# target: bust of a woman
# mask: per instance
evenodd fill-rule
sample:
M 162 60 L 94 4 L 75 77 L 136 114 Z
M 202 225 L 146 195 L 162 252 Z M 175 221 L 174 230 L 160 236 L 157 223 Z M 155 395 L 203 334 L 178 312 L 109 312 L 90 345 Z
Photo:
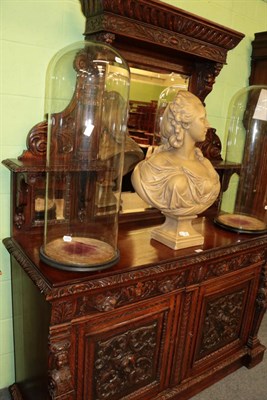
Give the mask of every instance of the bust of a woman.
M 219 176 L 208 159 L 204 157 L 200 149 L 196 147 L 196 142 L 204 141 L 209 125 L 206 116 L 205 108 L 199 98 L 187 91 L 181 89 L 177 94 L 173 102 L 168 105 L 162 117 L 160 132 L 162 144 L 154 151 L 150 157 L 137 164 L 132 175 L 132 182 L 136 191 L 142 199 L 152 206 L 160 210 L 166 215 L 173 217 L 190 216 L 194 217 L 205 210 L 214 203 L 219 193 L 220 187 Z

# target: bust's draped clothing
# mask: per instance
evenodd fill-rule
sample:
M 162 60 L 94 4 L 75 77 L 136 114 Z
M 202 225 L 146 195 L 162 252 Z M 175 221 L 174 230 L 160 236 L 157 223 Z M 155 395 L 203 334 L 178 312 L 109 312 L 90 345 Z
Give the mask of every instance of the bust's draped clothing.
M 142 161 L 137 165 L 133 175 L 133 181 L 139 184 L 134 186 L 137 192 L 146 202 L 163 212 L 167 212 L 176 215 L 194 215 L 202 212 L 214 203 L 219 193 L 220 188 L 219 177 L 207 158 L 198 161 L 207 168 L 207 176 L 205 177 L 197 174 L 184 166 L 178 166 L 166 151 L 151 156 L 151 158 Z

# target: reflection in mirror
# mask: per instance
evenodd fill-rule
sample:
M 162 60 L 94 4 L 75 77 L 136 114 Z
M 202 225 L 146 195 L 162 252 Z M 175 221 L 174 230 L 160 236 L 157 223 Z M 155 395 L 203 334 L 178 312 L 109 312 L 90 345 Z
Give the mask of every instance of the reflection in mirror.
M 171 86 L 176 86 L 183 89 L 187 89 L 189 82 L 189 76 L 179 74 L 175 72 L 165 73 L 154 72 L 135 68 L 131 68 L 130 104 L 128 125 L 129 135 L 143 148 L 145 148 L 152 144 L 155 130 L 155 118 L 159 99 L 162 92 L 167 88 Z
M 128 127 L 129 136 L 140 146 L 145 156 L 150 146 L 156 144 L 157 133 L 156 118 L 159 105 L 162 113 L 164 108 L 168 105 L 163 103 L 173 100 L 172 94 L 176 93 L 177 89 L 183 89 L 187 90 L 189 85 L 189 76 L 184 75 L 172 72 L 159 73 L 135 68 L 130 68 L 131 72 L 131 79 Z M 131 177 L 132 171 L 131 171 L 123 177 L 121 200 L 121 214 L 127 214 L 152 211 L 152 207 L 144 202 L 135 192 L 131 182 Z

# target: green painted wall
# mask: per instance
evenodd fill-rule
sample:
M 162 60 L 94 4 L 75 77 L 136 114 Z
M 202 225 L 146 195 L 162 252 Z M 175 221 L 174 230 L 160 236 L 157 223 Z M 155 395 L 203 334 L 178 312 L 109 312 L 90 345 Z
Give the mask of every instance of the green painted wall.
M 133 83 L 135 84 L 130 87 L 130 100 L 149 102 L 153 100 L 158 100 L 159 96 L 164 89 L 164 87 L 139 82 L 135 82 Z
M 1 0 L 0 5 L 1 26 L 0 37 L 1 86 L 0 91 L 1 100 L 0 107 L 0 160 L 17 157 L 25 148 L 26 135 L 33 125 L 43 120 L 44 110 L 45 75 L 47 66 L 51 58 L 59 49 L 73 42 L 83 39 L 83 33 L 85 21 L 80 9 L 80 4 L 78 0 L 57 0 L 49 1 L 45 0 L 23 1 Z M 246 38 L 228 55 L 227 64 L 223 69 L 216 81 L 213 91 L 206 100 L 208 117 L 211 125 L 216 128 L 224 144 L 224 134 L 228 105 L 233 94 L 241 88 L 247 85 L 250 69 L 251 42 L 254 38 L 254 32 L 267 31 L 267 3 L 262 0 L 170 0 L 165 2 L 246 34 Z M 0 247 L 0 324 L 0 388 L 8 386 L 14 381 L 12 329 L 12 318 L 9 257 L 1 242 Z M 0 241 L 9 235 L 9 206 L 10 190 L 9 186 L 10 176 L 8 170 L 0 166 Z

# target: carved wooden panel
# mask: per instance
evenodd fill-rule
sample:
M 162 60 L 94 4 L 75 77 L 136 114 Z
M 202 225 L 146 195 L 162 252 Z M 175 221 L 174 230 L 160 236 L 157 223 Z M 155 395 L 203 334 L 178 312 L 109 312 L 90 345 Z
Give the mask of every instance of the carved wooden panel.
M 252 321 L 252 317 L 248 311 L 254 305 L 258 284 L 258 268 L 256 265 L 245 272 L 242 276 L 234 274 L 223 282 L 215 281 L 208 284 L 204 284 L 200 290 L 198 311 L 199 319 L 195 321 L 195 327 L 194 331 L 195 339 L 191 345 L 191 359 L 189 362 L 192 373 L 199 373 L 202 369 L 214 364 L 223 355 L 230 355 L 235 350 L 241 349 L 248 340 L 248 331 Z
M 152 399 L 154 392 L 163 386 L 169 358 L 167 352 L 163 350 L 170 340 L 172 325 L 172 302 L 168 299 L 161 299 L 150 305 L 141 305 L 134 310 L 129 308 L 125 311 L 107 313 L 104 318 L 96 318 L 81 326 L 76 326 L 77 348 L 82 349 L 78 357 L 79 363 L 77 370 L 78 388 L 78 399 L 97 400 L 116 400 L 124 398 L 124 396 L 131 395 L 131 399 L 137 399 L 141 393 L 147 393 L 147 399 Z M 79 382 L 79 374 L 84 377 L 83 382 Z
M 238 338 L 241 323 L 243 315 L 244 298 L 246 293 L 244 287 L 234 292 L 208 301 L 206 305 L 205 315 L 202 326 L 200 345 L 196 358 L 199 359 L 204 356 Z

